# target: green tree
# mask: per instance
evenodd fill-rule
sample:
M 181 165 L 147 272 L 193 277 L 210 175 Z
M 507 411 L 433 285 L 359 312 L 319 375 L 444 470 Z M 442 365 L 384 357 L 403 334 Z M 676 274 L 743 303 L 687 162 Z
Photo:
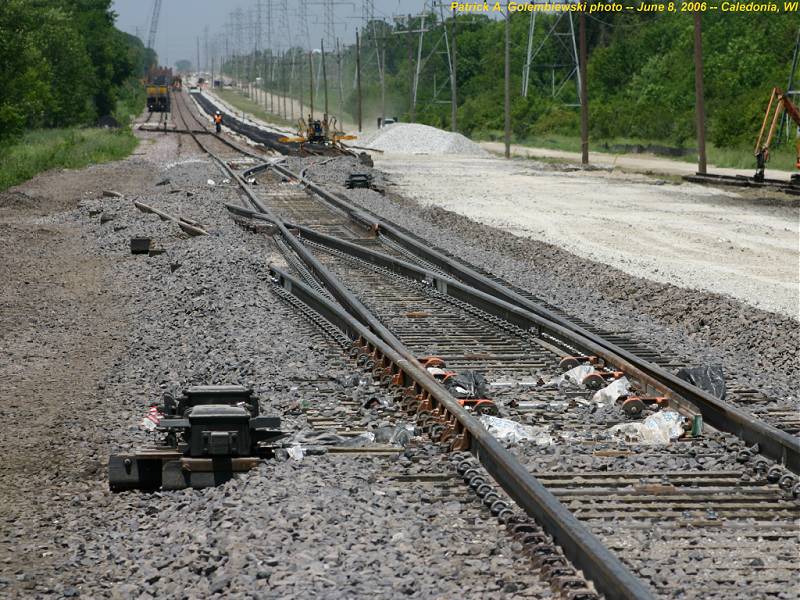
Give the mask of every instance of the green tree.
M 179 60 L 175 63 L 175 67 L 178 72 L 188 72 L 192 71 L 192 64 L 189 60 L 183 59 Z
M 85 47 L 83 38 L 68 14 L 60 8 L 47 8 L 41 10 L 38 15 L 39 24 L 34 34 L 36 42 L 48 64 L 49 103 L 42 122 L 46 126 L 68 126 L 78 124 L 94 118 L 95 114 L 91 99 L 93 79 L 85 75 L 92 73 L 92 64 Z
M 7 0 L 0 14 L 0 55 L 3 59 L 0 63 L 0 80 L 4 81 L 0 89 L 0 139 L 18 135 L 26 127 L 40 121 L 49 105 L 51 93 L 47 82 L 50 75 L 50 66 L 38 45 L 34 32 L 37 24 L 29 5 L 23 0 Z
M 92 123 L 98 115 L 111 114 L 115 110 L 118 91 L 133 77 L 142 77 L 147 68 L 156 62 L 154 52 L 145 49 L 140 40 L 116 29 L 110 0 L 0 0 L 3 4 L 0 13 L 0 75 L 4 84 L 0 87 L 0 140 L 19 135 L 26 128 L 67 126 Z M 131 88 L 129 84 L 124 86 L 129 97 Z

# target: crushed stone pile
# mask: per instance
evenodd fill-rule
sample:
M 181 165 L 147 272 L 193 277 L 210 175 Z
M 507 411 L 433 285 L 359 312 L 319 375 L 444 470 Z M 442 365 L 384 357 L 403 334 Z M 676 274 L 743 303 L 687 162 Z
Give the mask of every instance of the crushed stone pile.
M 479 145 L 460 134 L 449 132 L 427 125 L 412 123 L 395 123 L 387 126 L 361 139 L 360 145 L 390 153 L 409 154 L 440 154 L 474 156 L 489 156 L 489 153 L 482 149 Z

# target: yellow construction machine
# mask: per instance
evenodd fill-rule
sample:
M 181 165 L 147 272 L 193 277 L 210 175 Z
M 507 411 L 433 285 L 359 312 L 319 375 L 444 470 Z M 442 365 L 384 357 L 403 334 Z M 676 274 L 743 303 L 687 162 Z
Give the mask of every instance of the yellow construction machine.
M 321 120 L 314 120 L 311 114 L 306 122 L 302 117 L 298 123 L 298 131 L 295 137 L 286 136 L 279 139 L 280 142 L 286 143 L 315 144 L 334 147 L 341 148 L 340 142 L 343 140 L 355 140 L 357 136 L 349 135 L 337 128 L 337 121 L 335 117 L 329 117 L 326 113 Z
M 774 139 L 776 128 L 784 111 L 800 129 L 800 110 L 790 101 L 789 96 L 776 86 L 772 91 L 760 132 L 757 138 L 754 151 L 757 163 L 757 168 L 754 178 L 755 182 L 764 182 L 764 171 L 770 155 L 770 148 Z M 800 137 L 797 141 L 797 157 L 796 168 L 800 170 Z M 800 178 L 800 174 L 792 175 L 792 180 Z M 772 115 L 771 123 L 768 130 L 767 125 L 770 119 Z

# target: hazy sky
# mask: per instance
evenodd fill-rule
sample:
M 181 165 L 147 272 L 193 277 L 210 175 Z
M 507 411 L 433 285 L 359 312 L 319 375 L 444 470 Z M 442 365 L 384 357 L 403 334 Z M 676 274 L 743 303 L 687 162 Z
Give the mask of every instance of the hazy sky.
M 194 64 L 196 60 L 196 38 L 201 37 L 201 62 L 205 62 L 203 45 L 203 33 L 205 25 L 209 27 L 209 38 L 213 41 L 216 34 L 221 34 L 230 14 L 239 6 L 245 11 L 256 8 L 257 0 L 163 0 L 155 47 L 161 64 L 172 66 L 177 60 L 188 59 Z M 124 31 L 140 36 L 146 43 L 154 0 L 114 0 L 113 9 L 118 15 L 117 26 Z M 336 34 L 348 43 L 354 40 L 356 27 L 360 25 L 362 0 L 335 0 Z M 425 0 L 374 0 L 376 16 L 389 20 L 395 15 L 419 12 L 425 4 Z M 308 0 L 309 32 L 316 48 L 324 31 L 324 24 L 322 0 Z M 285 4 L 289 7 L 290 32 L 297 45 L 297 20 L 296 15 L 298 0 L 285 0 Z M 283 0 L 271 0 L 276 9 L 284 4 Z M 274 16 L 277 25 L 279 15 Z M 234 44 L 230 38 L 227 43 Z

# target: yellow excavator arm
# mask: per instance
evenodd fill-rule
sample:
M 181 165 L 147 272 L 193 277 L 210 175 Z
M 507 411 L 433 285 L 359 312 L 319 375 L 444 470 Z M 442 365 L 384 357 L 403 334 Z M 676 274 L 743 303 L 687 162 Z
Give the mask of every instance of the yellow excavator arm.
M 757 162 L 757 170 L 755 176 L 755 181 L 764 181 L 764 170 L 770 154 L 770 148 L 774 139 L 776 128 L 784 111 L 800 128 L 800 110 L 793 104 L 788 96 L 780 88 L 774 87 L 772 92 L 756 142 L 754 152 Z M 796 145 L 797 151 L 796 168 L 800 169 L 800 138 Z M 768 130 L 767 123 L 771 123 Z

